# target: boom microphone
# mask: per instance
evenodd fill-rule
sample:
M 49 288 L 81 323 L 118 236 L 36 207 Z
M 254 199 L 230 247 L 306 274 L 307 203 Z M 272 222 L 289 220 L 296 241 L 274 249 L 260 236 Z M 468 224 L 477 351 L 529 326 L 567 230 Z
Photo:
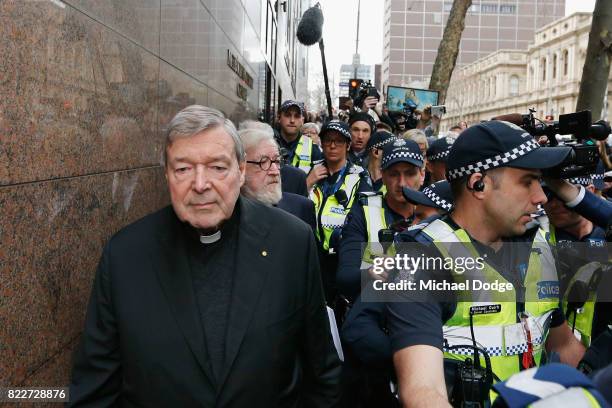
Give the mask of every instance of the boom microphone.
M 322 11 L 318 3 L 314 6 L 305 11 L 298 26 L 296 35 L 299 42 L 306 46 L 310 46 L 318 42 L 322 36 L 322 30 L 324 19 Z

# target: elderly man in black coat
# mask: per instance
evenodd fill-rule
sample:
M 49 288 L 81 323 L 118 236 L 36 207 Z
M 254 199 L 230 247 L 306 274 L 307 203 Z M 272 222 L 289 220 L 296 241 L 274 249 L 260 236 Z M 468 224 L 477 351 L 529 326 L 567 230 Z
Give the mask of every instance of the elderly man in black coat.
M 240 124 L 239 134 L 245 150 L 246 158 L 246 164 L 245 183 L 240 191 L 247 197 L 261 202 L 268 205 L 276 206 L 299 218 L 311 226 L 312 230 L 316 230 L 316 221 L 314 203 L 304 196 L 283 191 L 282 184 L 284 175 L 281 166 L 281 155 L 279 147 L 275 139 L 273 130 L 268 124 L 251 121 L 245 121 Z M 303 173 L 300 169 L 292 168 L 298 172 Z M 304 190 L 306 185 L 304 180 Z
M 70 388 L 70 406 L 240 407 L 251 406 L 289 407 L 300 406 L 324 407 L 336 405 L 338 397 L 340 363 L 332 341 L 324 301 L 313 234 L 307 225 L 285 212 L 239 196 L 246 166 L 243 148 L 234 126 L 217 110 L 195 105 L 180 111 L 170 123 L 166 143 L 166 171 L 172 205 L 127 226 L 110 239 L 103 252 L 94 284 L 81 341 L 75 360 Z

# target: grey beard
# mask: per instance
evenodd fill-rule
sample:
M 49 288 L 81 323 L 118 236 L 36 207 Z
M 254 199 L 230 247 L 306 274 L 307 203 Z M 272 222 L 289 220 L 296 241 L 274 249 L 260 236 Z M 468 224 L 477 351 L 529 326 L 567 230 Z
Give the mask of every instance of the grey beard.
M 248 198 L 250 198 L 260 202 L 265 205 L 272 206 L 278 204 L 282 197 L 281 183 L 280 182 L 276 184 L 274 189 L 270 190 L 263 188 L 259 191 L 255 192 L 245 185 L 242 188 L 242 193 Z

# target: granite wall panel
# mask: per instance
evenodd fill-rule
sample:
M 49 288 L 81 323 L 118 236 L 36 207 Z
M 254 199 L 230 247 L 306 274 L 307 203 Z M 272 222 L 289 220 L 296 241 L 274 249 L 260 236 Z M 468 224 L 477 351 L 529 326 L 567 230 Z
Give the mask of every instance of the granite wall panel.
M 261 7 L 259 0 L 63 0 L 42 1 L 0 0 L 0 197 L 0 385 L 29 386 L 56 386 L 68 384 L 72 354 L 80 335 L 96 266 L 104 244 L 118 229 L 170 203 L 162 169 L 163 130 L 175 113 L 194 102 L 220 109 L 237 124 L 243 120 L 256 118 L 264 97 L 266 64 L 262 55 L 259 33 Z M 228 49 L 254 78 L 251 90 L 227 64 Z M 238 94 L 239 84 L 247 88 L 246 102 Z
M 208 65 L 210 41 L 212 26 L 212 18 L 206 9 L 199 0 L 162 0 L 161 11 L 160 56 L 167 62 L 183 70 L 205 84 L 208 80 Z
M 185 107 L 194 104 L 205 105 L 215 107 L 214 105 L 208 105 L 208 95 L 209 91 L 207 87 L 181 70 L 165 62 L 161 62 L 160 70 L 159 91 L 160 106 L 159 109 L 159 123 L 158 127 L 162 133 L 175 114 Z M 161 152 L 163 155 L 163 148 Z
M 159 56 L 160 0 L 62 0 L 76 9 L 109 27 L 135 42 L 155 54 Z M 39 4 L 43 2 L 35 2 Z
M 110 236 L 122 227 L 169 203 L 163 172 L 159 166 L 119 172 L 115 172 L 0 188 L 0 241 L 2 245 L 0 260 L 0 353 L 0 384 L 21 385 L 51 357 L 61 350 L 80 333 L 95 269 L 103 246 Z
M 157 128 L 157 79 L 160 61 L 150 53 L 101 24 L 68 6 L 61 8 L 50 2 L 2 2 L 0 6 L 0 62 L 0 70 L 8 74 L 2 80 L 0 98 L 0 166 L 0 185 L 5 185 L 139 167 L 157 163 L 161 145 Z

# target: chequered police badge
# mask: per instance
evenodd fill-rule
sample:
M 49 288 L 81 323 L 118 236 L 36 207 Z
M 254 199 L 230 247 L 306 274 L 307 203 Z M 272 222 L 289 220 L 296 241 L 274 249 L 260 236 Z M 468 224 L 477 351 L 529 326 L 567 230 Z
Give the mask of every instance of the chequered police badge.
M 406 140 L 403 139 L 403 138 L 399 138 L 393 142 L 393 146 L 396 147 L 401 147 L 406 145 Z

